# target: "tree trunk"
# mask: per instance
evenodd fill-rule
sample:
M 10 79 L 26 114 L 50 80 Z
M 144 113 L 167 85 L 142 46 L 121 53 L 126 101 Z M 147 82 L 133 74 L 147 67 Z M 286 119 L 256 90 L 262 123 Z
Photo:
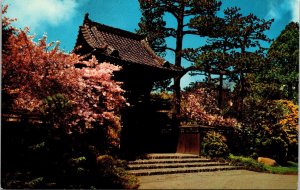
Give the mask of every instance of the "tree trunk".
M 181 65 L 182 50 L 183 38 L 183 17 L 184 9 L 184 5 L 183 2 L 179 9 L 181 9 L 178 15 L 177 22 L 178 22 L 176 38 L 175 61 L 175 66 L 176 66 L 180 67 Z M 179 76 L 174 78 L 174 107 L 173 120 L 177 120 L 175 123 L 179 124 L 178 117 L 179 119 L 180 111 L 181 94 L 180 91 L 181 91 L 180 86 L 180 81 L 182 76 Z
M 245 96 L 244 81 L 244 74 L 242 71 L 240 74 L 240 82 L 241 86 L 240 89 L 241 87 L 240 94 L 239 107 L 238 112 L 239 118 L 243 118 L 243 113 L 242 115 L 243 111 L 243 106 L 244 108 L 243 101 Z
M 173 99 L 174 107 L 174 111 L 173 115 L 174 125 L 179 126 L 179 119 L 180 111 L 181 105 L 180 107 L 181 99 L 181 95 L 180 82 L 181 76 L 179 76 L 174 78 L 174 101 Z
M 239 116 L 241 118 L 243 118 L 243 106 L 244 108 L 243 102 L 245 95 L 244 82 L 245 84 L 244 77 L 243 68 L 244 70 L 243 66 L 240 73 L 240 82 L 241 86 L 240 97 L 240 106 L 238 110 Z M 241 52 L 243 55 L 246 51 L 246 50 L 244 46 L 242 47 L 241 48 Z M 245 37 L 244 41 L 244 45 L 245 44 L 247 40 Z
M 288 98 L 289 100 L 293 100 L 293 87 L 291 83 L 287 84 L 288 88 Z
M 211 76 L 210 72 L 208 72 L 204 74 L 207 76 L 207 85 L 210 86 L 211 84 Z
M 221 110 L 222 109 L 223 101 L 223 74 L 220 74 L 219 85 L 219 93 L 218 102 L 218 106 Z

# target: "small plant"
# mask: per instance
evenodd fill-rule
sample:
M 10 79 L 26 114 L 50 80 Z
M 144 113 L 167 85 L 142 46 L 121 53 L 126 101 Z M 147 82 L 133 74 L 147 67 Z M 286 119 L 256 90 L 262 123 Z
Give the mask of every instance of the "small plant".
M 203 137 L 202 148 L 202 153 L 210 157 L 224 157 L 228 155 L 229 153 L 229 149 L 226 143 L 226 138 L 222 134 L 212 131 L 214 132 L 208 132 L 204 138 Z

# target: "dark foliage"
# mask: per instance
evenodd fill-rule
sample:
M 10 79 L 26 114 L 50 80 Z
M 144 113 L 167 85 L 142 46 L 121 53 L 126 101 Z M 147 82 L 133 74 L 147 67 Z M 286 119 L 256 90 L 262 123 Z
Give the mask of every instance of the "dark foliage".
M 137 188 L 138 184 L 136 178 L 125 173 L 126 163 L 117 159 L 116 157 L 108 156 L 100 156 L 104 150 L 99 148 L 101 144 L 99 141 L 99 131 L 92 130 L 88 133 L 84 134 L 67 134 L 59 128 L 55 128 L 42 124 L 35 124 L 29 123 L 25 121 L 19 123 L 5 122 L 2 123 L 2 187 L 5 188 L 56 188 L 76 188 L 83 188 L 87 189 L 100 188 Z

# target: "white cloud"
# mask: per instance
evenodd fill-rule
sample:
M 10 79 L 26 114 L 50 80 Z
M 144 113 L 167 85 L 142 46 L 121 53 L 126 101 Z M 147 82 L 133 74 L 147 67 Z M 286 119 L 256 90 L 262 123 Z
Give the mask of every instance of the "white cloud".
M 75 15 L 78 4 L 75 0 L 13 0 L 15 1 L 8 2 L 9 6 L 8 13 L 7 15 L 11 18 L 17 18 L 18 20 L 16 23 L 17 27 L 22 27 L 28 26 L 32 32 L 42 32 L 46 25 L 57 26 L 71 19 Z
M 189 86 L 190 83 L 195 81 L 193 79 L 195 78 L 193 78 L 188 74 L 187 74 L 185 75 L 181 78 L 181 88 L 183 89 L 185 87 Z
M 269 10 L 267 16 L 268 19 L 274 18 L 275 20 L 279 20 L 281 19 L 283 14 L 289 11 L 290 7 L 289 8 L 288 2 L 291 0 L 270 0 L 268 5 Z
M 299 22 L 299 0 L 269 0 L 269 2 L 268 6 L 269 10 L 266 17 L 269 19 L 273 18 L 276 20 L 280 20 L 285 13 L 290 12 L 292 17 L 291 20 L 291 21 L 295 21 Z
M 290 0 L 290 4 L 292 12 L 292 20 L 296 22 L 299 22 L 299 8 L 300 0 Z
M 206 78 L 202 75 L 191 76 L 189 73 L 185 74 L 181 79 L 181 89 L 182 89 L 190 85 L 191 82 L 196 82 L 203 81 L 204 78 Z

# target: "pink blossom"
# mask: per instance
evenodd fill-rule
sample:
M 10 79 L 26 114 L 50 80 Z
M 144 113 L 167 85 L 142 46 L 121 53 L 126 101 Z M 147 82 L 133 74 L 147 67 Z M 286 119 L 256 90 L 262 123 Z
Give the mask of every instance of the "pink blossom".
M 124 90 L 121 89 L 119 82 L 112 80 L 113 72 L 120 70 L 120 67 L 107 63 L 98 63 L 97 59 L 93 56 L 90 60 L 82 61 L 78 55 L 74 54 L 67 54 L 59 49 L 59 42 L 46 44 L 46 36 L 42 37 L 37 43 L 33 41 L 34 36 L 28 36 L 29 29 L 20 30 L 14 29 L 14 33 L 9 38 L 5 44 L 2 61 L 2 91 L 13 97 L 13 108 L 18 109 L 25 109 L 31 111 L 41 111 L 41 108 L 45 109 L 49 108 L 49 105 L 44 105 L 43 101 L 46 97 L 58 94 L 63 94 L 71 106 L 72 110 L 59 116 L 60 119 L 56 121 L 56 126 L 68 128 L 69 134 L 74 130 L 84 131 L 80 125 L 84 124 L 86 128 L 95 127 L 94 123 L 102 124 L 109 123 L 108 131 L 114 143 L 118 142 L 118 138 L 120 127 L 120 109 L 125 105 L 126 101 L 123 96 Z M 82 69 L 78 69 L 74 67 L 74 63 L 82 63 L 90 66 Z M 11 21 L 7 19 L 4 22 L 4 27 L 8 27 Z
M 194 91 L 187 93 L 183 93 L 181 106 L 182 112 L 181 110 L 182 115 L 181 117 L 188 123 L 194 123 L 207 125 L 224 126 L 233 126 L 237 125 L 237 123 L 236 119 L 232 118 L 224 118 L 221 114 L 220 116 L 220 111 L 217 105 L 216 101 L 208 90 L 203 88 L 198 88 L 200 89 L 195 89 Z

